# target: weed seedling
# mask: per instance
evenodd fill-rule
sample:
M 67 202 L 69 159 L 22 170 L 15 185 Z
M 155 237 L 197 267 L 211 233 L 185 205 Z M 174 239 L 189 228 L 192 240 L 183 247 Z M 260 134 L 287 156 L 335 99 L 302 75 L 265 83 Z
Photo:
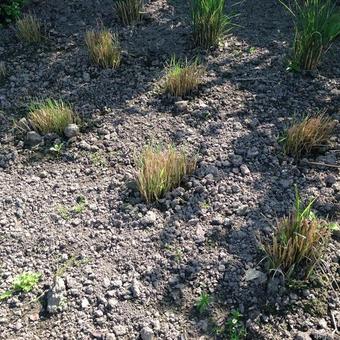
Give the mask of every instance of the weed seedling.
M 61 205 L 57 209 L 59 215 L 66 221 L 68 221 L 70 219 L 70 215 L 69 211 L 66 207 Z
M 32 273 L 28 272 L 19 275 L 15 277 L 12 285 L 11 289 L 5 292 L 0 295 L 0 301 L 4 300 L 11 297 L 14 293 L 21 293 L 19 292 L 27 293 L 31 291 L 38 283 L 40 281 L 41 275 L 40 273 Z
M 77 199 L 77 203 L 72 209 L 72 211 L 78 214 L 83 213 L 86 207 L 86 200 L 84 196 L 78 196 Z
M 239 340 L 244 339 L 246 335 L 246 331 L 241 320 L 242 315 L 237 311 L 232 311 L 226 323 L 226 333 L 228 337 L 228 339 L 233 340 Z
M 62 150 L 64 146 L 64 143 L 56 143 L 58 144 L 54 144 L 54 146 L 50 148 L 50 151 L 54 153 L 55 153 L 55 155 L 59 158 L 60 158 Z

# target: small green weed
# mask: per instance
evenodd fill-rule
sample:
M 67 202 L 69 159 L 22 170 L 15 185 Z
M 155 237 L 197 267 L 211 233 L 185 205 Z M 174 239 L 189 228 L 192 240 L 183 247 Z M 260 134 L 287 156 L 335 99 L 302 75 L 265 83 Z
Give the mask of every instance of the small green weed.
M 76 204 L 70 208 L 65 207 L 67 206 L 61 205 L 57 208 L 58 213 L 63 219 L 67 221 L 71 218 L 73 214 L 80 214 L 84 212 L 86 208 L 86 199 L 84 196 L 80 195 L 81 196 L 78 196 L 76 200 Z
M 66 221 L 68 221 L 70 218 L 70 213 L 68 209 L 64 206 L 60 205 L 57 209 L 58 214 Z
M 72 211 L 78 214 L 83 213 L 86 207 L 86 200 L 84 196 L 78 196 L 77 199 L 77 203 L 72 209 Z
M 54 144 L 54 146 L 49 149 L 51 152 L 55 153 L 55 155 L 59 158 L 61 156 L 62 150 L 64 146 L 64 143 L 56 143 L 58 144 Z
M 249 54 L 253 54 L 256 53 L 257 50 L 256 47 L 250 47 L 248 50 Z
M 229 337 L 228 339 L 233 340 L 237 340 L 244 339 L 246 335 L 246 331 L 244 326 L 241 320 L 242 316 L 239 311 L 232 311 L 226 323 L 226 332 Z
M 91 153 L 89 156 L 89 158 L 92 164 L 98 167 L 103 167 L 107 166 L 107 161 L 105 157 L 99 152 L 94 152 L 96 153 Z
M 41 278 L 41 274 L 39 273 L 34 273 L 26 272 L 15 277 L 12 285 L 11 289 L 5 292 L 0 295 L 0 301 L 4 300 L 11 297 L 14 293 L 21 293 L 19 292 L 27 293 L 31 291 L 37 285 Z
M 218 336 L 220 338 L 231 340 L 240 340 L 245 339 L 246 335 L 246 330 L 242 322 L 242 316 L 240 312 L 238 311 L 232 311 L 229 316 L 225 323 L 223 325 L 219 326 L 216 325 L 214 328 L 214 334 Z
M 26 0 L 1 0 L 0 7 L 0 27 L 3 25 L 7 25 L 19 18 L 21 14 L 21 9 L 26 2 Z

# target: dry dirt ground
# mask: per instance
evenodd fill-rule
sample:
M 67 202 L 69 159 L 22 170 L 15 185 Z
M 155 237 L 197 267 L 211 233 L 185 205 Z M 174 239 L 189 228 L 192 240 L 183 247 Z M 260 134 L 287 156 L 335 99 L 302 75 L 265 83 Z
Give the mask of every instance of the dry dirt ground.
M 122 27 L 112 8 L 112 0 L 33 1 L 25 10 L 34 12 L 45 24 L 46 40 L 39 46 L 28 46 L 18 41 L 12 28 L 0 28 L 0 59 L 6 63 L 10 75 L 0 86 L 0 293 L 9 288 L 14 276 L 27 271 L 41 272 L 42 280 L 32 293 L 15 296 L 0 303 L 0 339 L 150 339 L 212 339 L 224 336 L 217 335 L 233 310 L 239 311 L 249 339 L 337 339 L 340 325 L 340 302 L 336 282 L 339 278 L 339 242 L 333 238 L 323 265 L 326 276 L 321 274 L 307 287 L 287 287 L 279 276 L 272 280 L 267 274 L 258 240 L 270 237 L 275 219 L 288 213 L 294 201 L 294 183 L 298 186 L 304 199 L 319 196 L 315 208 L 317 215 L 335 220 L 339 219 L 340 184 L 338 168 L 307 163 L 314 162 L 339 165 L 339 126 L 331 140 L 332 148 L 299 164 L 284 155 L 277 139 L 295 117 L 325 109 L 334 118 L 339 120 L 340 75 L 339 42 L 332 46 L 319 69 L 311 74 L 293 74 L 285 71 L 285 61 L 293 33 L 291 20 L 276 0 L 244 1 L 232 7 L 240 15 L 234 20 L 238 25 L 217 50 L 204 53 L 191 47 L 187 1 L 154 0 L 147 2 L 145 20 L 133 27 Z M 134 185 L 134 153 L 150 141 L 161 143 L 170 142 L 198 155 L 198 168 L 194 174 L 157 204 L 145 205 Z M 62 98 L 73 106 L 83 121 L 81 138 L 65 146 L 60 158 L 50 153 L 48 143 L 34 150 L 26 148 L 12 129 L 13 121 L 24 116 L 32 98 Z M 173 55 L 191 58 L 198 55 L 208 68 L 202 87 L 186 99 L 186 108 L 175 104 L 179 99 L 160 94 L 159 87 L 165 62 Z M 103 70 L 90 63 L 84 42 L 84 31 L 96 27 L 100 22 L 119 33 L 124 51 L 123 64 L 117 70 Z M 62 278 L 63 309 L 52 316 L 45 311 L 46 293 L 56 276 Z M 209 292 L 211 299 L 210 309 L 199 316 L 194 306 L 201 292 Z M 86 207 L 77 213 L 72 211 L 80 195 L 86 199 Z

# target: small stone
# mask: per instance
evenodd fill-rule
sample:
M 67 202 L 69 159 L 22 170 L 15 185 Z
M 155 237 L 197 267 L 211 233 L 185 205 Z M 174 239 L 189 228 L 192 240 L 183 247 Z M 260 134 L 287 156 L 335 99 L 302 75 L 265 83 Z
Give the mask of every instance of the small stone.
M 29 131 L 26 136 L 25 144 L 26 143 L 29 147 L 35 146 L 41 143 L 42 142 L 42 138 L 39 134 L 34 131 Z
M 89 144 L 85 141 L 81 141 L 79 144 L 79 148 L 86 151 L 91 151 L 91 149 L 92 149 L 90 144 Z
M 250 173 L 250 171 L 248 167 L 246 166 L 248 165 L 242 164 L 240 167 L 241 173 L 244 175 L 249 175 Z
M 307 332 L 299 332 L 295 335 L 294 340 L 311 340 L 311 338 Z
M 282 188 L 286 189 L 292 186 L 292 180 L 281 179 L 279 182 L 279 183 L 282 187 Z
M 110 286 L 110 279 L 106 277 L 103 279 L 103 285 L 106 289 L 107 288 Z
M 118 279 L 114 280 L 111 282 L 111 285 L 115 288 L 120 288 L 123 284 L 122 280 Z
M 102 311 L 98 309 L 97 311 L 96 309 L 94 313 L 95 317 L 99 318 L 103 316 L 104 315 Z
M 83 77 L 84 81 L 90 81 L 91 77 L 90 79 L 90 74 L 86 72 L 83 72 Z
M 82 299 L 81 304 L 82 309 L 86 309 L 89 305 L 90 304 L 87 298 L 83 298 L 85 299 Z
M 118 300 L 113 298 L 112 298 L 108 300 L 108 305 L 111 309 L 115 307 L 118 303 Z
M 58 311 L 62 309 L 62 305 L 64 302 L 66 298 L 66 289 L 65 284 L 63 279 L 59 277 L 55 280 L 54 284 L 50 289 L 47 294 L 47 312 L 53 314 L 57 313 Z
M 116 340 L 117 339 L 114 333 L 109 333 L 105 335 L 105 340 Z
M 135 279 L 134 279 L 131 286 L 131 290 L 133 297 L 137 298 L 140 297 L 141 293 L 140 287 L 140 283 Z
M 157 215 L 152 211 L 148 211 L 145 216 L 141 219 L 141 223 L 145 226 L 147 226 L 154 225 L 157 219 Z
M 146 326 L 145 328 L 144 326 L 140 333 L 141 339 L 144 340 L 152 340 L 154 339 L 154 335 L 153 330 L 149 327 Z
M 123 325 L 118 325 L 113 327 L 113 330 L 116 336 L 122 336 L 128 333 L 127 327 Z
M 259 153 L 258 149 L 255 147 L 252 148 L 247 151 L 247 158 L 252 158 L 256 157 Z
M 267 275 L 264 273 L 260 271 L 253 269 L 248 269 L 245 274 L 245 281 L 248 281 L 257 280 L 258 283 L 261 284 L 267 281 Z
M 221 215 L 217 215 L 212 219 L 211 224 L 214 225 L 222 225 L 224 222 L 223 217 Z
M 187 111 L 188 107 L 188 101 L 186 101 L 182 100 L 184 101 L 179 101 L 175 102 L 175 107 L 178 112 L 183 112 Z
M 67 138 L 71 138 L 77 136 L 79 133 L 79 129 L 78 125 L 74 124 L 70 124 L 66 126 L 64 130 L 64 133 Z
M 233 155 L 231 160 L 233 165 L 236 166 L 240 166 L 242 164 L 243 160 L 242 156 L 238 155 Z
M 325 178 L 325 182 L 328 187 L 330 187 L 334 184 L 336 183 L 336 179 L 335 176 L 331 175 L 329 175 Z

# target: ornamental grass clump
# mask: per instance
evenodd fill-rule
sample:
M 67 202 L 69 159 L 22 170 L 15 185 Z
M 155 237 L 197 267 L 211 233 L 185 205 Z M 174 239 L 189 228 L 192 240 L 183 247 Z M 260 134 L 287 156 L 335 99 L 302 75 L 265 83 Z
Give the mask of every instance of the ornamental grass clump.
M 232 17 L 224 13 L 225 0 L 192 0 L 191 11 L 192 30 L 194 43 L 197 46 L 208 48 L 212 46 L 216 46 L 226 33 L 230 31 L 233 25 L 231 21 Z
M 182 61 L 173 57 L 169 63 L 166 67 L 165 84 L 165 91 L 175 96 L 181 96 L 189 94 L 201 84 L 203 76 L 205 72 L 205 68 L 198 63 L 197 59 L 191 62 L 186 61 Z
M 51 133 L 56 133 L 62 135 L 65 129 L 69 124 L 73 123 L 77 120 L 74 112 L 70 106 L 61 101 L 50 99 L 45 100 L 45 101 L 33 104 L 30 109 L 28 116 L 28 120 L 33 127 L 37 132 L 42 134 Z
M 144 8 L 144 4 L 143 0 L 117 0 L 114 6 L 120 19 L 124 25 L 129 25 L 138 22 L 142 20 L 142 13 Z
M 322 112 L 314 116 L 306 116 L 301 122 L 293 124 L 287 131 L 286 134 L 282 140 L 285 153 L 298 159 L 305 155 L 310 154 L 325 146 L 329 141 L 331 135 L 335 127 L 336 122 Z
M 141 194 L 147 202 L 156 201 L 164 196 L 165 193 L 179 186 L 183 180 L 184 177 L 191 174 L 195 170 L 196 164 L 196 160 L 187 156 L 183 151 L 176 150 L 172 145 L 164 148 L 158 147 L 148 146 L 143 149 L 141 154 L 136 158 L 136 162 L 138 170 L 136 176 L 136 184 Z
M 41 28 L 42 26 L 39 20 L 34 16 L 30 14 L 28 15 L 23 16 L 23 18 L 17 20 L 16 27 L 17 36 L 21 41 L 32 44 L 35 43 L 39 43 L 42 39 L 42 30 Z
M 85 41 L 88 48 L 89 54 L 92 61 L 97 64 L 104 68 L 114 68 L 118 67 L 121 61 L 121 49 L 119 40 L 117 34 L 113 34 L 107 29 L 104 28 L 98 31 L 87 31 L 85 37 Z
M 279 272 L 284 275 L 287 279 L 292 279 L 303 280 L 308 279 L 313 270 L 321 259 L 324 253 L 331 235 L 331 229 L 325 221 L 318 219 L 312 211 L 312 207 L 315 199 L 310 201 L 305 208 L 303 206 L 298 192 L 296 188 L 296 195 L 295 210 L 287 217 L 279 221 L 271 242 L 264 245 L 263 247 L 269 261 L 269 269 L 275 272 Z
M 335 39 L 340 36 L 340 9 L 336 5 L 336 1 L 332 0 L 295 0 L 291 6 L 280 0 L 279 0 L 293 17 L 295 28 L 295 35 L 292 54 L 289 69 L 294 71 L 307 70 L 313 70 L 318 66 L 324 54 Z

